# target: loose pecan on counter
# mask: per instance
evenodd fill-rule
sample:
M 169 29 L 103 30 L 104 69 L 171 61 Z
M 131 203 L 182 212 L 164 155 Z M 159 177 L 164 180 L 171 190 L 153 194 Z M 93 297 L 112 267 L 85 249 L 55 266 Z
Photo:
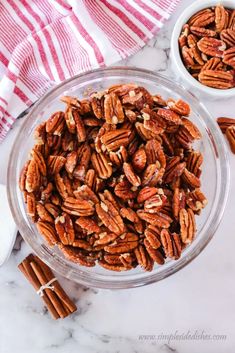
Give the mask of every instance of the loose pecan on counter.
M 151 95 L 145 88 L 132 84 L 114 85 L 103 92 L 97 92 L 88 99 L 80 100 L 75 97 L 62 97 L 62 101 L 66 103 L 65 113 L 61 111 L 55 113 L 44 123 L 37 127 L 35 134 L 35 145 L 31 152 L 31 159 L 27 161 L 21 172 L 19 184 L 25 200 L 27 213 L 49 246 L 57 246 L 67 259 L 82 266 L 92 267 L 98 264 L 108 270 L 117 271 L 127 271 L 139 265 L 146 271 L 151 271 L 155 263 L 162 265 L 168 259 L 178 259 L 184 247 L 192 242 L 196 234 L 195 214 L 198 215 L 208 202 L 200 189 L 201 166 L 203 161 L 202 153 L 193 150 L 192 143 L 201 138 L 201 133 L 190 119 L 190 106 L 182 100 L 169 99 L 165 100 L 159 95 Z M 194 18 L 194 25 L 202 29 L 202 24 L 214 22 L 214 12 L 208 11 Z M 228 133 L 230 141 L 235 137 L 231 128 Z
M 235 154 L 235 119 L 233 118 L 223 117 L 219 117 L 218 119 L 217 117 L 217 122 L 221 130 L 226 136 L 230 146 L 232 152 Z

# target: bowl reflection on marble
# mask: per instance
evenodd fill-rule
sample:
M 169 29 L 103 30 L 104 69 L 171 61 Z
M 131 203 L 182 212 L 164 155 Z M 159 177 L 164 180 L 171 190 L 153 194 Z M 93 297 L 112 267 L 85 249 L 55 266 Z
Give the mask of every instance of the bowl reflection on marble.
M 68 278 L 84 285 L 110 289 L 135 287 L 155 282 L 167 277 L 182 268 L 198 255 L 208 243 L 215 232 L 223 214 L 228 192 L 229 182 L 229 171 L 227 155 L 224 139 L 219 129 L 202 104 L 182 87 L 162 76 L 149 71 L 131 68 L 116 67 L 105 69 L 100 69 L 76 76 L 58 85 L 45 95 L 32 108 L 17 137 L 11 153 L 8 169 L 8 198 L 15 221 L 23 237 L 37 255 L 55 271 Z M 197 234 L 193 243 L 184 250 L 180 259 L 176 261 L 170 259 L 162 266 L 156 265 L 151 273 L 146 272 L 139 267 L 127 272 L 119 273 L 106 270 L 97 265 L 91 268 L 82 267 L 65 259 L 57 247 L 49 248 L 27 216 L 22 195 L 18 186 L 19 175 L 23 165 L 28 158 L 28 154 L 34 143 L 33 134 L 35 127 L 48 118 L 52 112 L 65 108 L 59 98 L 64 95 L 73 95 L 83 99 L 88 91 L 101 91 L 114 84 L 131 82 L 144 87 L 154 94 L 160 94 L 166 98 L 171 97 L 177 99 L 181 98 L 190 104 L 192 112 L 190 118 L 199 128 L 202 134 L 202 139 L 193 146 L 202 152 L 204 159 L 202 170 L 202 191 L 207 195 L 208 205 L 197 219 Z

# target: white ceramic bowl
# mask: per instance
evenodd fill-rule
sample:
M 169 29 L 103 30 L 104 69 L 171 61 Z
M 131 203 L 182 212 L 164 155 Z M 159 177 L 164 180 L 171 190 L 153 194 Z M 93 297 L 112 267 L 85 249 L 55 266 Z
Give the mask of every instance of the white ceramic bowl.
M 189 19 L 192 16 L 199 11 L 206 8 L 215 6 L 219 3 L 228 8 L 235 9 L 235 0 L 195 0 L 193 4 L 186 8 L 178 19 L 174 27 L 171 40 L 171 58 L 173 66 L 177 71 L 177 75 L 181 79 L 183 79 L 183 81 L 188 88 L 192 90 L 193 88 L 193 93 L 197 95 L 203 94 L 207 94 L 212 97 L 217 98 L 226 98 L 230 97 L 235 96 L 235 88 L 223 90 L 208 87 L 202 84 L 198 81 L 188 72 L 183 63 L 181 57 L 179 49 L 178 40 L 183 26 Z M 195 88 L 197 89 L 195 92 Z

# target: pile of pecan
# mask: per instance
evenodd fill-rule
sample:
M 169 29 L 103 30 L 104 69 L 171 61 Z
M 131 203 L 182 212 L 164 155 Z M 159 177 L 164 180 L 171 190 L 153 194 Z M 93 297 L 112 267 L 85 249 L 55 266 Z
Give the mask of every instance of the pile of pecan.
M 19 183 L 27 206 L 27 213 L 36 224 L 38 230 L 50 246 L 57 245 L 69 260 L 85 266 L 93 266 L 97 263 L 107 269 L 117 271 L 129 270 L 139 265 L 147 271 L 151 271 L 155 262 L 162 265 L 167 258 L 178 259 L 184 247 L 192 242 L 196 234 L 195 214 L 199 214 L 208 201 L 200 189 L 201 166 L 203 158 L 200 152 L 192 149 L 193 141 L 201 138 L 201 134 L 197 127 L 187 118 L 190 114 L 190 107 L 185 101 L 172 99 L 164 100 L 160 95 L 151 95 L 145 88 L 132 84 L 110 86 L 106 91 L 92 94 L 89 99 L 80 100 L 74 97 L 65 96 L 60 99 L 67 105 L 65 112 L 59 111 L 55 113 L 45 122 L 36 128 L 35 135 L 36 142 L 31 152 L 31 157 L 22 170 Z
M 198 12 L 190 18 L 188 22 L 184 26 L 181 34 L 179 38 L 179 45 L 182 59 L 187 69 L 195 79 L 199 81 L 204 85 L 218 89 L 227 89 L 235 87 L 235 10 L 225 9 L 222 5 L 218 5 L 214 8 L 207 8 Z

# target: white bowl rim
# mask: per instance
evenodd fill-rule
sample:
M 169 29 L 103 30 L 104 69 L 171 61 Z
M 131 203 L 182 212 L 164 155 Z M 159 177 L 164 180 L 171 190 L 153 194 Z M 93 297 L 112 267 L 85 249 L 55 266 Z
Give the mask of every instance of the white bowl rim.
M 189 83 L 192 88 L 194 87 L 203 92 L 211 96 L 216 97 L 223 98 L 227 98 L 235 96 L 235 88 L 232 88 L 224 90 L 213 88 L 208 87 L 202 84 L 198 81 L 188 72 L 183 63 L 180 55 L 178 41 L 179 36 L 181 32 L 183 26 L 193 14 L 205 8 L 214 6 L 220 3 L 226 7 L 235 9 L 235 5 L 234 0 L 196 0 L 189 6 L 184 10 L 176 22 L 172 33 L 171 42 L 171 56 L 178 70 L 184 79 Z

